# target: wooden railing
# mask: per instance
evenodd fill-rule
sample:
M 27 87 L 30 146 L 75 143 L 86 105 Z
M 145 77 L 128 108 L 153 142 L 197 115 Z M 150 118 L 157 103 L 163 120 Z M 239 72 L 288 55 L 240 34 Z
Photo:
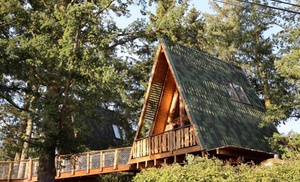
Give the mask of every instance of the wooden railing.
M 107 150 L 96 151 L 88 152 L 83 153 L 74 155 L 62 155 L 57 157 L 56 160 L 57 178 L 59 178 L 65 174 L 75 175 L 79 171 L 86 171 L 85 174 L 89 175 L 91 170 L 95 169 L 99 169 L 99 174 L 107 167 L 112 167 L 113 170 L 117 170 L 118 166 L 127 165 L 130 153 L 131 147 L 126 147 L 128 148 L 123 148 Z M 22 179 L 28 181 L 32 181 L 32 179 L 37 177 L 38 163 L 38 159 L 28 159 L 30 160 L 18 161 L 4 162 L 0 162 L 0 181 L 6 180 L 7 181 L 18 179 Z
M 162 153 L 167 152 L 171 152 L 175 150 L 181 149 L 197 145 L 196 141 L 196 137 L 194 129 L 190 126 L 187 126 L 165 132 L 163 133 L 157 134 L 150 137 L 140 139 L 136 140 L 133 146 L 132 153 L 132 159 L 147 156 L 154 154 Z
M 33 177 L 37 176 L 38 159 L 28 159 L 30 160 L 16 161 L 0 162 L 0 180 L 5 180 L 9 181 L 13 179 L 28 179 L 29 182 L 32 178 Z

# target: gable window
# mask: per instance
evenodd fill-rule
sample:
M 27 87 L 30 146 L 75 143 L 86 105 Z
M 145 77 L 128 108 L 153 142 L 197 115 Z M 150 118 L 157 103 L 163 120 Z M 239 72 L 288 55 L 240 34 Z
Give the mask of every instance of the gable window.
M 237 101 L 247 104 L 250 104 L 250 102 L 247 97 L 242 87 L 242 86 L 232 83 L 226 83 L 226 87 L 229 95 L 230 95 L 231 99 Z

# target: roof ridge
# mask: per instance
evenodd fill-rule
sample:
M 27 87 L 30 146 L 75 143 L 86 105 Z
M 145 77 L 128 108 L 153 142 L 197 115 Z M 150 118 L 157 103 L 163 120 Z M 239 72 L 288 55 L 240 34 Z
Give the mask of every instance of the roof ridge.
M 240 69 L 242 69 L 242 67 L 238 65 L 237 65 L 232 62 L 225 61 L 219 58 L 214 56 L 207 52 L 201 51 L 197 49 L 189 47 L 181 43 L 175 42 L 174 41 L 162 38 L 162 39 L 164 43 L 167 42 L 167 43 L 170 42 L 173 44 L 176 44 L 184 47 L 192 51 L 195 51 L 210 58 L 217 60 L 221 62 L 226 63 L 230 65 L 234 66 Z

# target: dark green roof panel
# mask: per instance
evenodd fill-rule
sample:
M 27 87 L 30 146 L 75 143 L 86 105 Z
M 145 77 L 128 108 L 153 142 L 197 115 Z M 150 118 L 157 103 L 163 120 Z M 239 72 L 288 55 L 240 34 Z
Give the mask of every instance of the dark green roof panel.
M 251 87 L 245 75 L 240 67 L 234 65 L 215 58 L 209 55 L 182 45 L 164 40 L 162 40 L 167 56 L 175 75 L 179 88 L 180 92 L 184 99 L 188 109 L 189 114 L 195 125 L 201 144 L 204 149 L 212 149 L 220 147 L 233 145 L 237 147 L 266 151 L 270 151 L 269 146 L 265 138 L 271 136 L 277 129 L 273 126 L 267 126 L 259 129 L 259 125 L 264 108 L 254 91 Z M 232 100 L 229 95 L 225 83 L 233 83 L 242 86 L 251 104 L 245 104 Z

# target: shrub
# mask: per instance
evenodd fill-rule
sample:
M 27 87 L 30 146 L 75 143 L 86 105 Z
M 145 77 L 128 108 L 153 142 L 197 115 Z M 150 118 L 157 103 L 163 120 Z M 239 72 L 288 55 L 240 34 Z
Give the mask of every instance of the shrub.
M 275 163 L 271 166 L 250 166 L 246 164 L 242 164 L 237 166 L 232 166 L 226 165 L 221 161 L 215 158 L 211 159 L 198 157 L 194 157 L 188 156 L 187 159 L 186 165 L 180 166 L 179 164 L 165 165 L 160 168 L 149 168 L 144 170 L 140 173 L 135 176 L 133 180 L 135 182 L 180 182 L 203 181 L 208 182 L 212 181 L 215 182 L 222 181 L 222 182 L 226 181 L 253 182 L 259 181 L 264 182 L 278 182 L 287 181 L 289 182 L 300 181 L 300 160 L 286 161 L 283 164 L 279 163 Z

